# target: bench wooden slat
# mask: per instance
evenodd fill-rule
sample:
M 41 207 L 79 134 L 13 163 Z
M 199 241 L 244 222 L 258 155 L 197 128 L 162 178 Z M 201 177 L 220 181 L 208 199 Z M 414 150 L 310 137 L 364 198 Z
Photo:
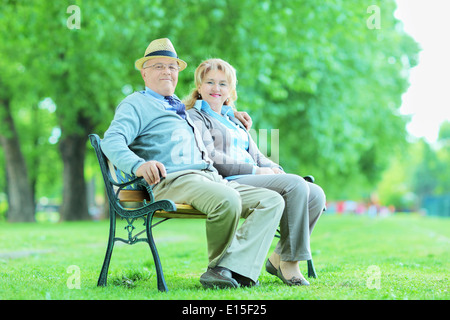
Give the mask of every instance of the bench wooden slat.
M 207 215 L 203 213 L 194 208 L 190 205 L 177 203 L 176 205 L 177 211 L 173 212 L 169 212 L 160 210 L 155 212 L 154 217 L 166 218 L 205 219 Z M 143 205 L 143 201 L 144 199 L 148 201 L 150 200 L 147 192 L 143 190 L 121 190 L 119 194 L 119 199 L 122 206 L 127 209 L 132 209 L 137 208 Z
M 194 210 L 191 212 L 184 212 L 184 213 L 179 211 L 173 212 L 160 211 L 156 211 L 154 215 L 155 217 L 164 218 L 168 218 L 189 219 L 206 219 L 207 215 L 191 207 Z M 177 211 L 179 206 L 177 203 Z
M 121 190 L 119 193 L 118 197 L 121 202 L 142 202 L 144 199 L 148 201 L 150 200 L 149 194 L 144 190 Z

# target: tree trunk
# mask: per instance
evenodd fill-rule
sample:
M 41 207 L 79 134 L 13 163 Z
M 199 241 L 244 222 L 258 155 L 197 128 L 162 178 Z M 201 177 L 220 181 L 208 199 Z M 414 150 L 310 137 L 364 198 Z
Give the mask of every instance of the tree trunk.
M 72 134 L 60 140 L 59 146 L 64 166 L 63 173 L 63 202 L 61 206 L 60 212 L 62 220 L 69 221 L 90 219 L 87 202 L 87 190 L 84 175 L 84 164 L 86 148 L 87 136 L 83 136 Z
M 2 123 L 2 129 L 0 132 L 0 143 L 3 148 L 5 157 L 7 183 L 8 203 L 9 208 L 7 215 L 10 222 L 35 222 L 35 206 L 32 189 L 29 182 L 27 166 L 21 150 L 19 140 L 10 109 L 9 100 L 2 100 L 0 103 L 0 112 Z

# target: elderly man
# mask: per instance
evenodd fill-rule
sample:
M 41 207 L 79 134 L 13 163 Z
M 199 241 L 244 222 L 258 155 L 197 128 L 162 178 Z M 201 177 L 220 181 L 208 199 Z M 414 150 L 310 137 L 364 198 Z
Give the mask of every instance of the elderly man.
M 145 83 L 145 90 L 131 94 L 122 101 L 117 108 L 114 118 L 105 134 L 101 144 L 103 152 L 122 171 L 142 177 L 150 184 L 155 185 L 153 189 L 156 200 L 169 199 L 179 203 L 186 203 L 207 214 L 206 230 L 209 264 L 206 272 L 200 276 L 200 281 L 204 287 L 235 288 L 241 285 L 251 286 L 256 284 L 284 208 L 284 201 L 278 193 L 262 188 L 257 188 L 226 181 L 219 175 L 213 166 L 197 130 L 185 112 L 185 107 L 174 93 L 177 84 L 179 72 L 186 68 L 186 63 L 178 57 L 170 40 L 165 38 L 152 41 L 147 48 L 143 57 L 135 61 L 135 67 L 140 71 Z M 244 223 L 238 228 L 239 218 L 245 218 Z

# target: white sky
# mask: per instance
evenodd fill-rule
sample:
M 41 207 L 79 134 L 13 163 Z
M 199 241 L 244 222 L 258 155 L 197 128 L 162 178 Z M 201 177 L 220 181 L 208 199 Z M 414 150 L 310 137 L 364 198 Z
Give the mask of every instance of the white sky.
M 412 119 L 407 128 L 410 134 L 417 137 L 425 137 L 428 142 L 433 142 L 437 140 L 440 124 L 444 121 L 450 119 L 450 0 L 397 0 L 398 9 L 395 13 L 395 17 L 404 23 L 404 30 L 416 40 L 423 49 L 419 56 L 419 64 L 411 70 L 410 79 L 411 85 L 406 93 L 402 96 L 403 101 L 400 111 L 404 114 L 412 114 Z

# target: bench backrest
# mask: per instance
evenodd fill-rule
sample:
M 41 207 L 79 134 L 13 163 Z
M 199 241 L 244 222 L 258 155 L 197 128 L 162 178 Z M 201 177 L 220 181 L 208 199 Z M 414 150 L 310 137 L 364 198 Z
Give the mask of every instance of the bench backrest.
M 144 199 L 148 203 L 154 203 L 153 194 L 149 187 L 145 188 L 137 183 L 131 183 L 132 189 L 126 189 L 127 186 L 119 189 L 117 185 L 125 184 L 138 179 L 120 171 L 109 161 L 102 151 L 100 146 L 101 140 L 97 134 L 90 134 L 89 139 L 95 151 L 100 167 L 110 205 L 113 206 L 116 212 L 123 216 L 129 214 L 125 211 L 136 208 L 140 210 L 143 206 Z M 189 205 L 185 204 L 175 204 L 170 201 L 173 207 L 159 211 L 154 215 L 166 218 L 198 218 L 202 219 L 207 218 L 205 214 L 200 212 Z
M 122 202 L 142 202 L 144 199 L 149 201 L 150 197 L 146 189 L 137 183 L 136 183 L 123 187 L 121 191 L 117 194 L 118 189 L 117 185 L 135 180 L 137 178 L 123 172 L 112 164 L 102 151 L 100 146 L 101 140 L 97 134 L 92 134 L 88 136 L 95 151 L 100 167 L 106 190 L 109 200 L 113 201 L 117 198 Z

